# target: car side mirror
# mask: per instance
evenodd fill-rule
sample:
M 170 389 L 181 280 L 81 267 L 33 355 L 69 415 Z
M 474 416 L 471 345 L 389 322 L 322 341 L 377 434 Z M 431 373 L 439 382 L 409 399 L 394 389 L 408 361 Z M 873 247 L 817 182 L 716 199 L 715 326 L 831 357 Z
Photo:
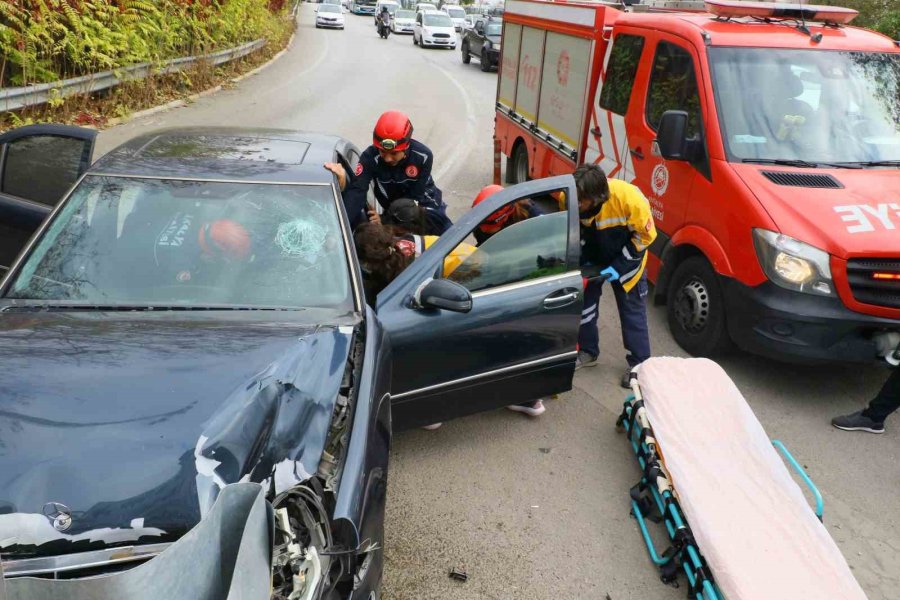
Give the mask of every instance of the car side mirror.
M 665 160 L 675 160 L 684 161 L 689 160 L 687 153 L 687 142 L 686 135 L 688 116 L 687 111 L 670 110 L 664 112 L 660 121 L 656 139 L 660 153 Z
M 416 306 L 423 308 L 433 308 L 447 310 L 452 312 L 467 313 L 471 311 L 473 302 L 471 294 L 468 289 L 457 283 L 444 279 L 431 279 L 416 291 L 414 299 Z

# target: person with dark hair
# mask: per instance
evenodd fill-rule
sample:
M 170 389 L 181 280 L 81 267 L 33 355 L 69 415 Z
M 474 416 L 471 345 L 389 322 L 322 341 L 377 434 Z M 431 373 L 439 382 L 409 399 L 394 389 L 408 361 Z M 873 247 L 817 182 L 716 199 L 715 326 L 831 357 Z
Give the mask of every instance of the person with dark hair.
M 651 356 L 645 299 L 649 290 L 644 271 L 647 259 L 647 249 L 656 237 L 656 230 L 648 201 L 637 187 L 621 180 L 608 180 L 603 170 L 597 165 L 585 164 L 578 167 L 574 172 L 581 225 L 582 271 L 588 280 L 585 290 L 576 368 L 596 365 L 599 353 L 598 315 L 603 279 L 608 279 L 611 283 L 620 318 L 628 368 L 621 378 L 621 386 L 627 388 L 631 369 Z
M 414 235 L 425 236 L 428 232 L 427 209 L 421 206 L 412 199 L 408 198 L 401 198 L 392 202 L 381 216 L 381 222 L 392 229 L 395 236 Z
M 354 241 L 359 259 L 364 275 L 363 282 L 367 302 L 374 306 L 377 295 L 383 289 L 401 273 L 417 256 L 413 253 L 404 251 L 396 245 L 396 240 L 391 231 L 379 223 L 363 223 L 354 232 Z
M 367 196 L 370 184 L 374 183 L 374 196 L 385 211 L 399 198 L 410 198 L 426 210 L 427 234 L 440 235 L 453 224 L 446 214 L 447 206 L 432 176 L 433 155 L 430 149 L 422 143 L 412 138 L 413 127 L 407 115 L 398 111 L 387 111 L 380 116 L 373 131 L 373 144 L 363 151 L 354 172 L 350 175 L 337 163 L 325 163 L 325 167 L 337 175 L 351 226 L 355 227 L 367 220 L 378 222 L 378 215 L 367 203 Z

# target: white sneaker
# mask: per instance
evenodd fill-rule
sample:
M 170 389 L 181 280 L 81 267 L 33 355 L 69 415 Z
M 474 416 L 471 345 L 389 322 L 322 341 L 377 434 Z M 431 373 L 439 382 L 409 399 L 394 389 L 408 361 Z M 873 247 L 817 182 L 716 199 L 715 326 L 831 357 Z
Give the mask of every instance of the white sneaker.
M 544 413 L 546 409 L 541 399 L 540 399 L 530 404 L 516 404 L 507 406 L 508 409 L 517 412 L 521 412 L 534 417 L 538 416 Z
M 438 423 L 431 424 L 426 426 L 423 426 L 422 429 L 429 430 L 435 430 L 441 427 L 442 426 L 442 422 L 438 422 Z

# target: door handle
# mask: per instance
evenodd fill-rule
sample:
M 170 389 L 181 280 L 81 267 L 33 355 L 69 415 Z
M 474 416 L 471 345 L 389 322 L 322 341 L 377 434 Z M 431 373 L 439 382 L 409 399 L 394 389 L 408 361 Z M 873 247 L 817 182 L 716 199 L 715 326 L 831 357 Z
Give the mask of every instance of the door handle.
M 576 301 L 580 292 L 574 291 L 562 295 L 546 297 L 543 301 L 543 306 L 548 309 L 560 308 Z
M 590 129 L 590 133 L 596 137 L 598 138 L 602 137 L 602 133 L 601 130 L 597 127 L 595 127 Z
M 633 148 L 629 149 L 629 152 L 636 158 L 642 160 L 644 159 L 644 156 L 640 147 L 636 147 L 638 148 Z

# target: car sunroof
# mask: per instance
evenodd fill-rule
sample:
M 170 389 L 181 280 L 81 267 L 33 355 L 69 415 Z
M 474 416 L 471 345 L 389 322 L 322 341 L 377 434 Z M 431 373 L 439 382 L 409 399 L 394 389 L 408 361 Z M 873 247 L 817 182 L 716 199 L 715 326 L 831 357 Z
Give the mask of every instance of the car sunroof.
M 140 156 L 162 158 L 197 159 L 240 160 L 259 162 L 273 162 L 283 164 L 301 164 L 310 144 L 305 142 L 289 140 L 243 136 L 214 136 L 193 135 L 189 136 L 166 136 L 157 138 L 141 149 Z

